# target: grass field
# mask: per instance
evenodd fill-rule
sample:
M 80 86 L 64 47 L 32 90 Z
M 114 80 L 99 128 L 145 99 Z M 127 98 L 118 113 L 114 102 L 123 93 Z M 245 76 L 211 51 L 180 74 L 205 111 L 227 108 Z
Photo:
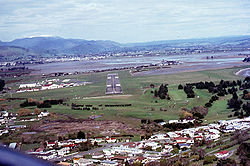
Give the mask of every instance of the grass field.
M 227 80 L 233 80 L 242 79 L 244 78 L 233 73 L 245 67 L 236 67 L 234 68 L 224 69 L 192 72 L 154 76 L 141 76 L 139 77 L 131 76 L 128 71 L 120 71 L 118 72 L 124 94 L 119 96 L 113 96 L 105 97 L 106 77 L 108 72 L 102 73 L 88 74 L 64 77 L 60 78 L 74 78 L 80 81 L 87 81 L 92 82 L 92 84 L 76 87 L 51 90 L 13 94 L 13 97 L 17 97 L 32 98 L 37 100 L 52 99 L 58 99 L 63 98 L 68 99 L 69 106 L 58 105 L 48 109 L 50 111 L 65 114 L 69 114 L 77 118 L 87 118 L 91 115 L 99 115 L 103 114 L 104 116 L 98 119 L 118 120 L 138 125 L 138 119 L 144 118 L 155 119 L 162 119 L 167 120 L 174 119 L 178 119 L 178 114 L 182 107 L 189 108 L 189 109 L 195 106 L 203 105 L 209 100 L 212 95 L 207 92 L 207 90 L 195 90 L 196 96 L 194 99 L 187 99 L 183 90 L 178 90 L 177 88 L 178 84 L 191 83 L 201 81 L 213 81 L 218 82 L 222 79 Z M 226 108 L 227 99 L 231 98 L 231 94 L 213 103 L 213 107 L 209 108 L 209 112 L 205 119 L 209 122 L 221 119 L 225 119 L 232 112 Z M 152 89 L 148 87 L 152 83 L 158 86 L 163 83 L 169 83 L 169 94 L 172 100 L 161 100 L 153 97 Z M 73 102 L 79 104 L 91 104 L 99 108 L 99 110 L 92 111 L 75 110 L 71 110 L 71 103 Z M 113 108 L 99 107 L 100 104 L 132 104 L 132 107 L 119 107 Z M 13 111 L 17 111 L 18 105 L 22 101 L 11 101 L 6 104 L 13 106 Z M 31 77 L 24 77 L 30 82 L 34 82 Z M 160 111 L 160 107 L 165 109 L 168 111 Z M 0 100 L 0 104 L 6 103 Z M 4 95 L 5 99 L 10 96 Z M 36 80 L 41 79 L 36 77 Z

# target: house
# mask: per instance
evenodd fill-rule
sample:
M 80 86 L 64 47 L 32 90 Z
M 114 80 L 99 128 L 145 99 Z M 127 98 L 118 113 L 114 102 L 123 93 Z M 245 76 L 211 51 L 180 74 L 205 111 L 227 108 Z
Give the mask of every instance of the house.
M 141 163 L 145 163 L 146 162 L 146 158 L 144 157 L 137 157 L 137 159 L 136 157 L 134 161 L 140 161 Z
M 169 120 L 169 124 L 176 123 L 180 122 L 177 120 Z
M 156 142 L 146 142 L 145 145 L 145 147 L 150 146 L 148 147 L 152 147 L 153 150 L 156 150 L 157 148 L 161 148 L 161 145 Z
M 167 145 L 169 144 L 165 145 L 164 146 L 164 147 L 162 151 L 164 153 L 169 153 L 173 150 L 173 146 L 171 145 Z
M 153 135 L 148 139 L 153 140 L 160 140 L 169 139 L 169 137 L 165 134 L 155 134 L 157 135 Z
M 68 147 L 64 147 L 64 148 L 57 150 L 58 157 L 59 156 L 64 156 L 66 154 L 70 153 L 70 148 Z
M 72 140 L 68 140 L 69 142 L 73 142 L 77 144 L 82 143 L 88 142 L 87 141 L 87 139 L 74 139 Z
M 187 138 L 183 137 L 177 137 L 173 139 L 173 142 L 178 144 L 182 143 L 186 143 L 187 142 Z
M 32 88 L 37 86 L 37 84 L 35 83 L 32 83 L 28 84 L 23 84 L 19 85 L 19 88 Z
M 73 159 L 73 166 L 89 166 L 94 164 L 93 160 L 89 159 L 81 158 L 77 159 L 79 160 Z
M 201 141 L 203 140 L 203 136 L 199 135 L 198 136 L 194 136 L 194 140 Z
M 205 136 L 206 140 L 215 140 L 215 141 L 219 140 L 220 136 L 219 134 L 211 132 L 210 132 L 206 135 Z
M 41 112 L 38 116 L 39 118 L 48 116 L 49 114 L 49 112 L 45 111 Z
M 161 159 L 161 156 L 155 155 L 150 155 L 146 157 L 148 160 L 154 160 L 152 161 L 159 160 Z
M 41 89 L 37 88 L 34 88 L 33 91 L 39 91 Z
M 118 162 L 106 160 L 102 160 L 104 161 L 101 161 L 101 165 L 106 166 L 117 166 L 120 164 Z
M 6 111 L 1 111 L 0 113 L 1 117 L 8 117 L 9 115 L 10 114 Z
M 114 143 L 118 140 L 115 138 L 107 138 L 104 140 L 108 143 Z
M 104 154 L 99 152 L 97 152 L 93 154 L 92 157 L 94 159 L 99 159 L 104 157 Z
M 164 122 L 159 122 L 158 124 L 162 126 L 168 123 Z
M 179 149 L 184 149 L 184 148 L 188 149 L 191 148 L 191 145 L 189 144 L 188 144 L 181 143 L 177 145 L 181 148 Z
M 16 125 L 14 126 L 13 126 L 8 127 L 12 130 L 24 128 L 26 128 L 26 125 Z
M 115 156 L 108 158 L 108 159 L 112 161 L 116 161 L 122 163 L 120 162 L 125 162 L 126 161 L 128 157 L 126 156 Z
M 111 149 L 103 149 L 103 154 L 104 152 L 105 156 L 111 156 L 112 154 L 112 153 Z
M 144 151 L 143 150 L 135 148 L 131 148 L 117 147 L 112 147 L 112 150 L 115 154 L 115 152 L 120 153 L 130 153 L 136 155 L 136 154 L 140 154 Z
M 171 138 L 178 137 L 180 136 L 174 132 L 168 132 L 167 135 L 168 136 Z
M 91 140 L 92 144 L 94 144 L 94 142 L 100 143 L 104 141 L 102 137 L 97 137 Z
M 9 146 L 9 148 L 14 149 L 18 148 L 17 147 L 17 143 L 10 143 Z
M 0 130 L 0 136 L 2 136 L 4 134 L 6 134 L 10 132 L 7 130 Z
M 192 138 L 186 138 L 186 143 L 189 144 L 194 144 L 194 139 Z
M 41 158 L 47 160 L 55 158 L 57 153 L 56 152 L 55 150 L 48 150 L 50 151 L 42 152 L 44 151 L 38 152 L 26 152 L 30 155 L 35 156 L 39 158 Z
M 68 82 L 71 80 L 69 79 L 65 79 L 61 82 L 65 82 L 63 83 Z
M 71 166 L 72 164 L 72 163 L 60 161 L 58 164 L 58 165 L 63 166 Z
M 230 155 L 229 151 L 225 151 L 227 150 L 223 151 L 222 151 L 215 154 L 216 157 L 219 158 L 219 159 L 228 157 Z
M 54 146 L 59 142 L 56 141 L 46 141 L 47 146 L 48 148 L 52 148 Z

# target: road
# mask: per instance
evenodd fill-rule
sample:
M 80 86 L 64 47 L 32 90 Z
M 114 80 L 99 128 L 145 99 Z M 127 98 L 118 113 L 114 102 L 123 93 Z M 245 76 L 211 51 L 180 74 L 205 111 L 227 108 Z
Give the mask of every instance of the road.
M 75 154 L 64 157 L 58 158 L 54 158 L 48 161 L 55 162 L 56 162 L 68 160 L 72 160 L 74 156 L 78 155 L 82 156 L 95 153 L 96 152 L 102 151 L 104 149 L 114 146 L 118 146 L 124 144 L 124 142 L 119 142 L 121 143 L 107 144 L 103 146 L 105 147 L 103 147 L 92 149 L 91 150 L 82 152 L 76 153 Z

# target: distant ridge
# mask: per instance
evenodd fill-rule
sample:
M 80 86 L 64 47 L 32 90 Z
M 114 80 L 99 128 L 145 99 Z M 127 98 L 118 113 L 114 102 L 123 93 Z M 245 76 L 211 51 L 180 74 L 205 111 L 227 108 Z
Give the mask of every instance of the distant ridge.
M 250 47 L 250 36 L 233 36 L 231 37 L 219 37 L 213 38 L 193 39 L 168 40 L 137 43 L 132 43 L 122 44 L 117 42 L 106 40 L 95 40 L 73 39 L 66 39 L 59 37 L 33 37 L 18 39 L 8 42 L 4 42 L 0 41 L 0 46 L 6 46 L 0 48 L 0 56 L 3 56 L 3 50 L 5 51 L 4 55 L 8 54 L 10 57 L 12 52 L 16 56 L 20 51 L 23 52 L 21 48 L 26 49 L 26 54 L 89 54 L 93 54 L 111 52 L 123 51 L 158 50 L 166 49 L 171 48 L 176 48 L 201 47 L 216 47 L 220 46 L 227 47 Z M 6 49 L 8 46 L 11 53 L 7 53 Z M 18 47 L 21 49 L 14 49 L 13 47 Z

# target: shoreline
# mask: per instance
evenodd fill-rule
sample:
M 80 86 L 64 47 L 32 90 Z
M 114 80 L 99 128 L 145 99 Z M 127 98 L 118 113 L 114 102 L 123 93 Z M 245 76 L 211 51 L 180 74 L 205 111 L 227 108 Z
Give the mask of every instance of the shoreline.
M 250 68 L 244 68 L 246 69 L 242 69 L 236 72 L 235 75 L 238 75 L 246 77 L 245 72 L 249 70 L 250 72 Z M 248 76 L 248 75 L 247 74 L 247 76 Z

